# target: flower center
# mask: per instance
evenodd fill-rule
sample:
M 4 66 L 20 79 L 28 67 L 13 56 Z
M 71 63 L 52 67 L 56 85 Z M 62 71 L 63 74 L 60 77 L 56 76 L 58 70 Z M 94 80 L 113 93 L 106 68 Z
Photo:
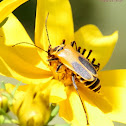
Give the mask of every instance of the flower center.
M 54 78 L 58 80 L 63 82 L 65 86 L 72 85 L 72 76 L 71 76 L 73 72 L 73 71 L 69 69 L 58 60 L 54 61 L 51 61 L 49 66 L 53 74 Z

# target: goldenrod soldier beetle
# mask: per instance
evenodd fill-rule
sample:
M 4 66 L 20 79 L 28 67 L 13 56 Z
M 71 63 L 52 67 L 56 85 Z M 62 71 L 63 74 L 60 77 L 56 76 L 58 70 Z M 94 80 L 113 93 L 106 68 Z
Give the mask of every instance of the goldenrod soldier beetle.
M 73 85 L 79 97 L 83 107 L 84 111 L 86 115 L 87 125 L 89 125 L 88 115 L 83 103 L 82 99 L 78 90 L 77 84 L 75 83 L 79 83 L 83 84 L 91 90 L 98 93 L 100 92 L 101 84 L 100 86 L 100 81 L 98 78 L 97 71 L 99 70 L 100 64 L 94 64 L 95 60 L 94 57 L 92 61 L 88 61 L 90 60 L 88 59 L 92 52 L 92 50 L 90 50 L 86 58 L 83 56 L 86 50 L 87 49 L 83 49 L 82 53 L 80 53 L 81 46 L 77 48 L 77 45 L 75 41 L 71 42 L 71 45 L 67 45 L 65 44 L 65 40 L 63 40 L 62 44 L 53 48 L 52 48 L 49 37 L 47 27 L 47 21 L 49 13 L 48 14 L 45 23 L 46 31 L 49 44 L 48 51 L 46 51 L 39 47 L 34 44 L 29 43 L 25 42 L 18 43 L 12 46 L 14 46 L 23 43 L 34 45 L 36 47 L 46 52 L 47 52 L 48 56 L 49 67 L 53 73 L 55 79 L 57 79 L 63 82 L 65 86 L 68 86 Z M 75 44 L 76 50 L 73 47 Z

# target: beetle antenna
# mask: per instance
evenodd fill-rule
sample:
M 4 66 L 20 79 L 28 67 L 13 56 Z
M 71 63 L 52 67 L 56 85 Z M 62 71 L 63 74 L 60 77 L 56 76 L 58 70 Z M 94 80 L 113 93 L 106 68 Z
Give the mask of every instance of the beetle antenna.
M 51 45 L 48 32 L 47 27 L 47 20 L 49 15 L 49 11 L 46 18 L 45 25 L 46 31 L 49 44 L 50 47 Z
M 17 45 L 25 43 L 26 44 L 32 45 L 36 47 L 41 50 L 42 50 L 48 53 L 48 51 L 46 51 L 40 47 L 34 44 L 33 44 L 26 42 L 21 42 L 19 43 L 18 43 L 12 46 L 13 47 L 17 46 Z

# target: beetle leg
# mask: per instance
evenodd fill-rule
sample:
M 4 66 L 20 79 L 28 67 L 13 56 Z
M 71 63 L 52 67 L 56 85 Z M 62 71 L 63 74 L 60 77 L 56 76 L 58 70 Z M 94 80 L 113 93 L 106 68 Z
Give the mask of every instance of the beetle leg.
M 94 64 L 93 65 L 96 69 L 98 71 L 100 67 L 100 63 L 96 64 L 98 65 Z
M 46 60 L 50 62 L 51 61 L 60 60 L 57 58 L 53 58 Z
M 81 47 L 78 47 L 77 51 L 80 53 L 80 51 Z
M 83 107 L 84 112 L 85 112 L 87 123 L 88 126 L 89 124 L 88 115 L 86 109 L 82 100 L 80 94 L 78 90 L 78 88 L 75 82 L 75 74 L 72 73 L 72 80 L 74 88 L 75 88 L 78 95 L 80 99 L 81 103 Z
M 72 48 L 74 45 L 74 43 L 77 51 L 77 45 L 75 41 L 71 42 L 71 44 Z
M 95 60 L 95 58 L 93 58 L 91 64 L 92 62 L 92 66 L 94 64 Z
M 92 50 L 90 50 L 86 58 L 87 60 L 92 52 Z
M 95 60 L 95 59 L 94 57 L 91 63 L 97 70 L 98 72 L 100 65 L 100 63 L 96 64 L 98 65 L 94 64 Z
M 63 46 L 65 43 L 65 38 L 62 42 Z
M 84 55 L 84 54 L 86 50 L 87 49 L 83 49 L 82 55 Z
M 57 73 L 63 64 L 61 62 L 57 67 L 56 71 Z

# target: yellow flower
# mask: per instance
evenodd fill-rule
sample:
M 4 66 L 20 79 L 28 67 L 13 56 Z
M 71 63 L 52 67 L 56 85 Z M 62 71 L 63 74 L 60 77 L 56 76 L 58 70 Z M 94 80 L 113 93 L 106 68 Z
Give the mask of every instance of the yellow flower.
M 64 86 L 63 82 L 55 79 L 52 72 L 49 68 L 47 62 L 47 53 L 32 46 L 24 44 L 13 47 L 11 46 L 20 42 L 28 42 L 34 44 L 29 37 L 25 30 L 21 24 L 14 15 L 10 14 L 8 20 L 5 24 L 0 30 L 0 67 L 0 71 L 1 75 L 5 75 L 11 77 L 13 77 L 27 84 L 39 84 L 42 92 L 49 94 L 50 102 L 57 103 L 60 105 L 59 115 L 66 120 L 70 122 L 74 126 L 85 126 L 87 122 L 83 108 L 80 100 L 73 86 Z M 45 26 L 45 22 L 48 11 L 49 15 L 47 26 L 48 32 L 52 47 L 54 47 L 61 44 L 62 40 L 65 39 L 67 44 L 74 40 L 77 42 L 77 46 L 81 46 L 82 49 L 86 47 L 86 51 L 85 55 L 86 57 L 90 49 L 93 51 L 90 57 L 90 59 L 96 58 L 95 64 L 100 63 L 100 69 L 102 69 L 108 61 L 112 54 L 115 45 L 118 38 L 118 32 L 116 31 L 111 35 L 107 36 L 103 36 L 97 27 L 93 25 L 88 25 L 84 26 L 74 33 L 73 21 L 72 18 L 71 7 L 68 0 L 59 1 L 61 0 L 37 0 L 36 26 L 35 27 L 35 44 L 45 50 L 48 50 L 49 42 L 46 33 Z M 110 71 L 102 71 L 98 73 L 102 88 L 101 87 L 101 92 L 104 96 L 89 90 L 83 85 L 78 85 L 79 90 L 87 112 L 90 125 L 100 126 L 104 126 L 113 125 L 112 120 L 120 122 L 126 123 L 125 115 L 126 111 L 126 104 L 125 100 L 126 92 L 125 80 L 126 70 L 114 70 Z M 107 116 L 111 117 L 109 120 Z

